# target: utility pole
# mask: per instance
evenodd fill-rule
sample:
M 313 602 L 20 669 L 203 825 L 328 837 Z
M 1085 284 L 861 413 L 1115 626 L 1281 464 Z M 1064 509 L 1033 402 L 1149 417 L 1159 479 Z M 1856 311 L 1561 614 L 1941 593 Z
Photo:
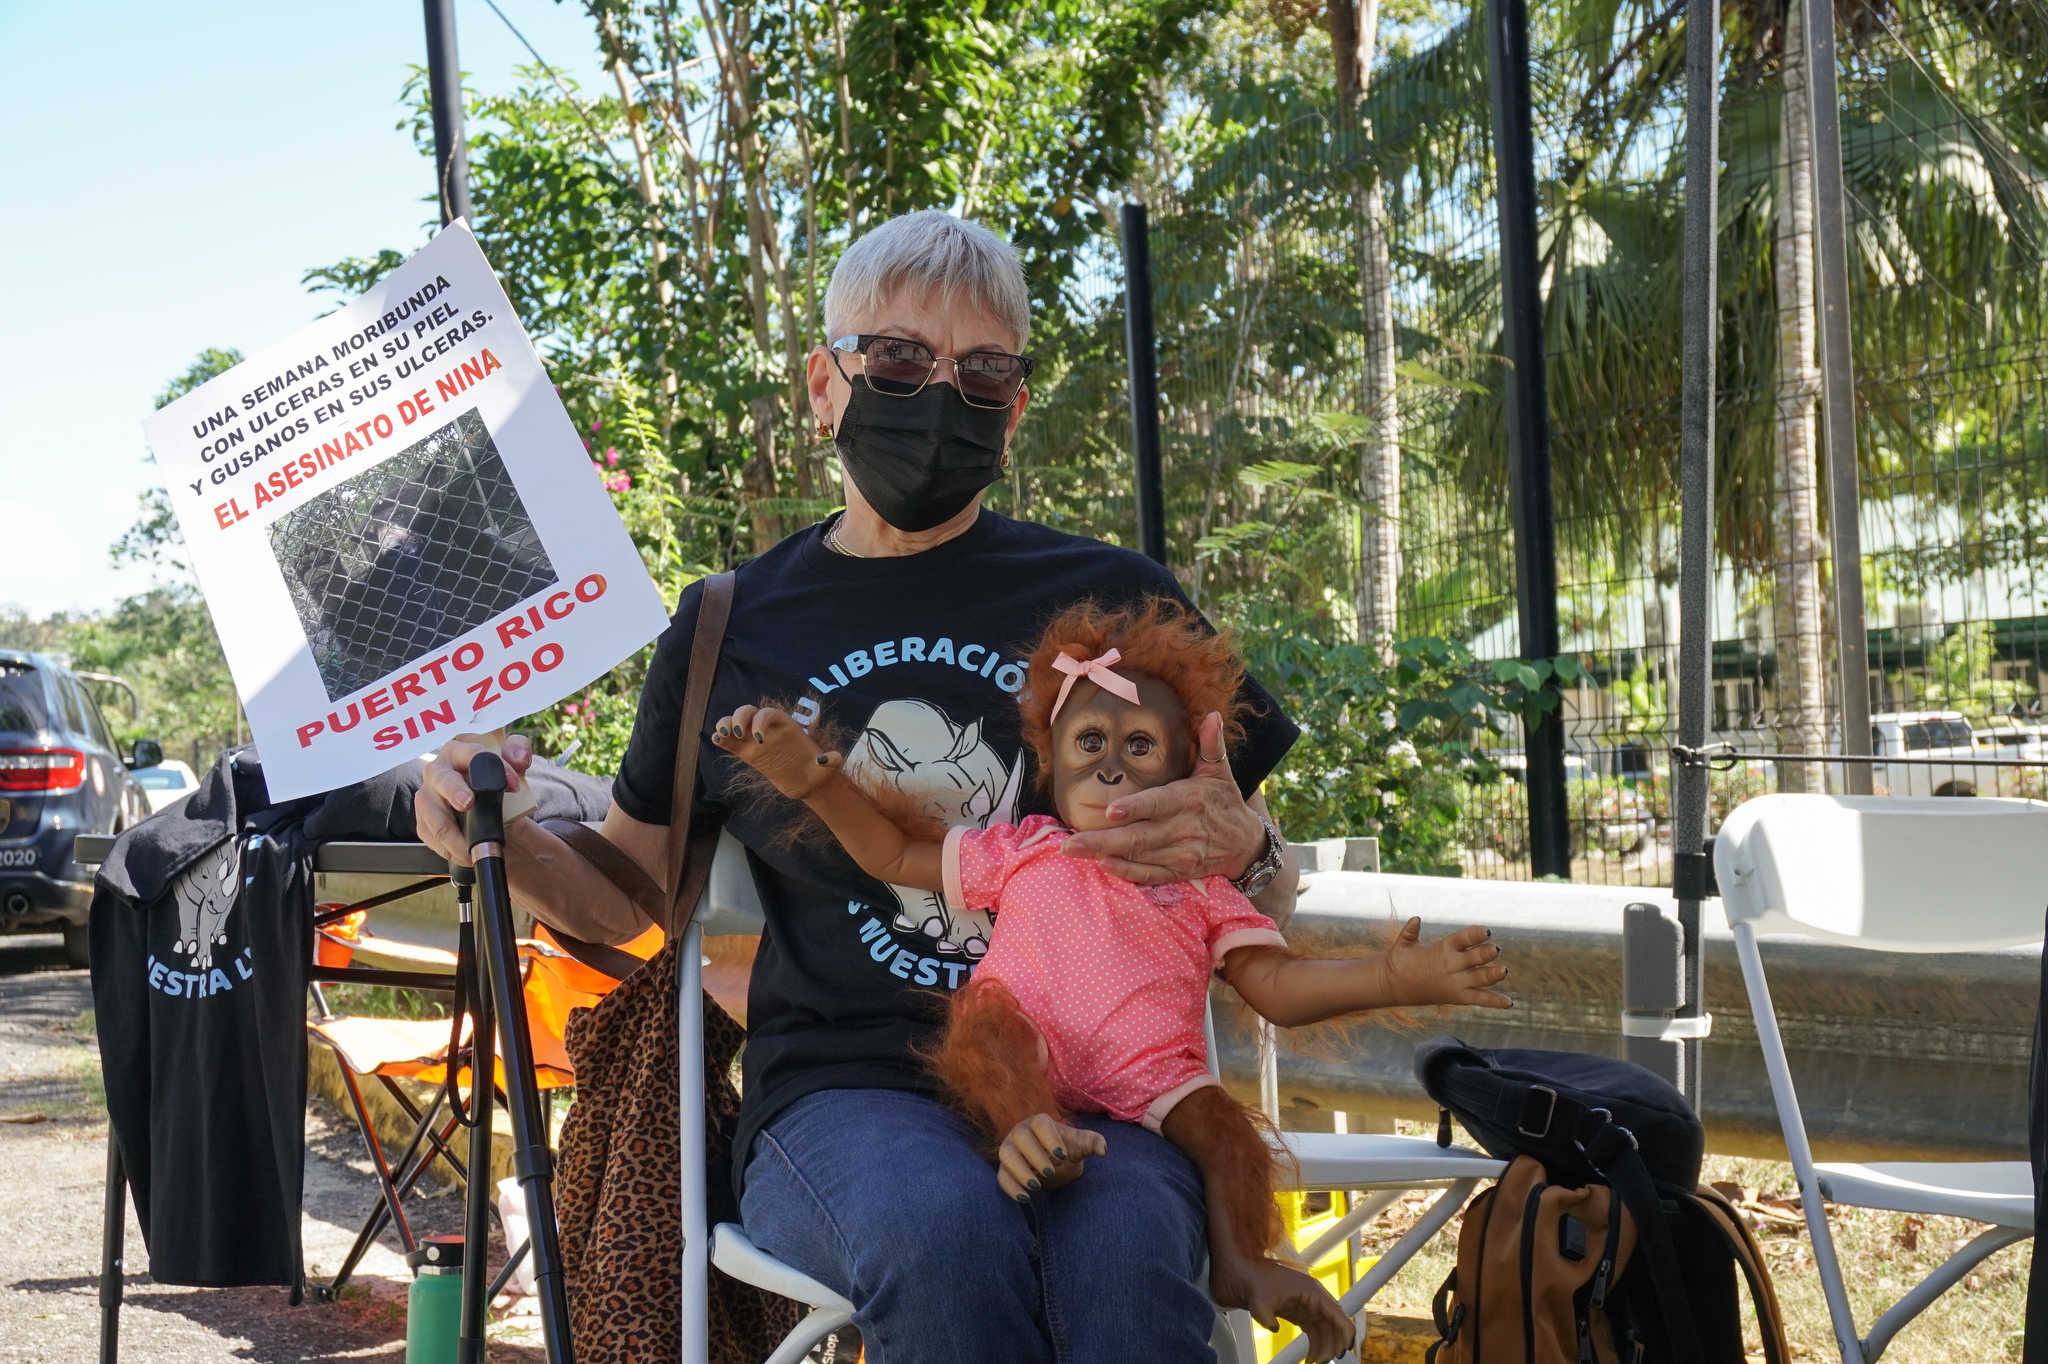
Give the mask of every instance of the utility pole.
M 1163 507 L 1163 477 L 1158 399 L 1158 385 L 1147 208 L 1142 202 L 1128 201 L 1121 208 L 1121 226 L 1126 288 L 1126 332 L 1137 516 L 1140 550 L 1162 566 L 1167 562 Z
M 460 66 L 458 61 L 453 0 L 423 0 L 426 42 L 429 68 L 429 93 L 435 144 L 437 199 L 442 224 L 470 217 L 469 178 L 464 132 Z
M 1491 0 L 1487 7 L 1505 346 L 1510 364 L 1506 395 L 1520 644 L 1524 660 L 1551 660 L 1559 653 L 1554 515 L 1537 244 L 1536 200 L 1526 0 Z M 1561 711 L 1555 709 L 1526 725 L 1527 779 L 1533 875 L 1569 878 L 1571 870 L 1564 775 L 1564 735 Z
M 1718 298 L 1718 50 L 1720 30 L 1719 0 L 1688 0 L 1686 23 L 1686 197 L 1683 234 L 1682 360 L 1680 484 L 1681 500 L 1680 627 L 1677 729 L 1679 746 L 1695 754 L 1705 745 L 1711 681 Z M 1667 1013 L 1666 1022 L 1626 1032 L 1628 1055 L 1669 1078 L 1696 1108 L 1701 1102 L 1700 1060 L 1712 1020 L 1705 1009 L 1701 907 L 1711 893 L 1710 864 L 1706 848 L 1709 774 L 1703 763 L 1673 761 L 1673 875 L 1678 956 L 1674 998 L 1660 1009 L 1652 982 L 1663 980 L 1653 916 L 1633 914 L 1625 927 L 1624 956 L 1646 967 L 1639 973 L 1649 997 L 1639 1004 L 1625 1001 L 1625 1008 Z M 1640 945 L 1630 945 L 1631 933 L 1644 933 Z

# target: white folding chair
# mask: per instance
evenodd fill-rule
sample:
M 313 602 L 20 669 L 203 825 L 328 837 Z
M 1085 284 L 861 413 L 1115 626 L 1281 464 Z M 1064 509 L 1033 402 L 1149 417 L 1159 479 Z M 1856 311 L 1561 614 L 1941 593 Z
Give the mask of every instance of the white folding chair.
M 766 1364 L 796 1364 L 813 1345 L 852 1319 L 854 1308 L 844 1297 L 757 1248 L 736 1223 L 706 1227 L 702 1049 L 702 940 L 705 935 L 759 933 L 764 917 L 742 846 L 727 833 L 720 840 L 707 888 L 680 950 L 679 1011 L 683 1252 L 681 1364 L 708 1364 L 707 1319 L 708 1268 L 805 1305 L 810 1311 L 771 1355 Z M 1369 1300 L 1466 1202 L 1482 1181 L 1499 1177 L 1505 1165 L 1467 1147 L 1440 1147 L 1429 1138 L 1289 1132 L 1282 1139 L 1298 1164 L 1300 1177 L 1290 1188 L 1371 1192 L 1302 1254 L 1312 1264 L 1342 1237 L 1349 1237 L 1409 1189 L 1442 1189 L 1423 1216 L 1341 1299 L 1346 1312 L 1356 1320 Z M 1247 1313 L 1219 1311 L 1212 1339 L 1220 1364 L 1252 1364 L 1254 1357 Z M 1299 1338 L 1275 1356 L 1273 1364 L 1300 1364 L 1307 1347 Z M 1213 1070 L 1216 1053 L 1212 1028 L 1209 1049 Z
M 1977 951 L 2039 943 L 2048 902 L 2048 805 L 2020 800 L 1769 795 L 1750 800 L 1733 811 L 1715 838 L 1715 867 L 1787 1147 L 1798 1182 L 1818 1270 L 1844 1364 L 1872 1364 L 1902 1327 L 1989 1255 L 2034 1233 L 2031 1167 L 2024 1161 L 1815 1163 L 1764 974 L 1759 933 L 1795 933 L 1851 947 L 1910 952 Z M 1827 1203 L 1964 1219 L 1991 1224 L 1880 1316 L 1868 1335 L 1859 1340 L 1826 1216 Z

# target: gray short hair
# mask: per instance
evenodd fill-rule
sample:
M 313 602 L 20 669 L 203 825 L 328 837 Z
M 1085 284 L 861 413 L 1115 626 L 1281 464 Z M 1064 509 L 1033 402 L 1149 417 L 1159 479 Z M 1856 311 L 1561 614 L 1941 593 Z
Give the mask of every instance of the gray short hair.
M 906 290 L 918 292 L 937 288 L 948 299 L 963 293 L 1011 335 L 1019 351 L 1027 344 L 1030 327 L 1030 300 L 1022 269 L 1013 246 L 989 229 L 940 210 L 928 209 L 893 217 L 855 240 L 844 252 L 832 274 L 823 305 L 828 340 L 841 334 L 845 318 L 872 314 L 890 297 Z

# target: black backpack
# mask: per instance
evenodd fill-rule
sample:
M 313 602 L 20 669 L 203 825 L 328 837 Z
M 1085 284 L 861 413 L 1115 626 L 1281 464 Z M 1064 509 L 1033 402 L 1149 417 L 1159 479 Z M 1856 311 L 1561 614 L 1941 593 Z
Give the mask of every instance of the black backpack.
M 1737 1271 L 1748 1286 L 1768 1364 L 1784 1364 L 1788 1356 L 1779 1309 L 1756 1241 L 1739 1215 L 1717 1192 L 1699 1186 L 1705 1131 L 1685 1098 L 1663 1079 L 1630 1062 L 1580 1053 L 1517 1049 L 1478 1051 L 1451 1037 L 1424 1043 L 1415 1054 L 1418 1079 L 1444 1113 L 1438 1142 L 1449 1145 L 1449 1118 L 1454 1115 L 1485 1151 L 1499 1159 L 1539 1161 L 1547 1184 L 1567 1188 L 1603 1187 L 1633 1225 L 1634 1250 L 1614 1261 L 1618 1275 L 1609 1286 L 1604 1267 L 1584 1273 L 1584 1286 L 1566 1299 L 1577 1330 L 1554 1334 L 1575 1340 L 1577 1360 L 1614 1357 L 1630 1364 L 1740 1364 L 1745 1359 Z M 1497 1320 L 1500 1304 L 1469 1300 L 1484 1288 L 1455 1270 L 1436 1295 L 1435 1316 L 1440 1339 L 1430 1358 L 1471 1356 L 1473 1342 L 1457 1338 L 1484 1315 Z M 1492 1247 L 1492 1258 L 1521 1256 L 1526 1283 L 1531 1255 L 1545 1253 L 1514 1223 L 1521 1245 Z M 1460 1266 L 1480 1253 L 1480 1240 L 1506 1219 L 1491 1219 L 1461 1235 Z M 1531 1348 L 1523 1356 L 1532 1364 L 1573 1358 Z M 1545 1339 L 1533 1320 L 1521 1323 L 1525 1340 Z M 1530 1314 L 1533 1294 L 1514 1297 L 1515 1311 Z

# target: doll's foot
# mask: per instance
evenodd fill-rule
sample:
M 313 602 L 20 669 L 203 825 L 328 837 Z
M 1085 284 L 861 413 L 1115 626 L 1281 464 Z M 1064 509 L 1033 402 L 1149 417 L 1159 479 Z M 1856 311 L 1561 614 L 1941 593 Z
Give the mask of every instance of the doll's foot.
M 1273 1330 L 1281 1318 L 1293 1324 L 1309 1339 L 1308 1360 L 1323 1361 L 1336 1359 L 1356 1343 L 1356 1327 L 1333 1296 L 1318 1281 L 1300 1269 L 1263 1257 L 1257 1259 L 1217 1258 L 1212 1261 L 1211 1289 L 1214 1300 L 1224 1307 L 1243 1308 L 1266 1329 Z

